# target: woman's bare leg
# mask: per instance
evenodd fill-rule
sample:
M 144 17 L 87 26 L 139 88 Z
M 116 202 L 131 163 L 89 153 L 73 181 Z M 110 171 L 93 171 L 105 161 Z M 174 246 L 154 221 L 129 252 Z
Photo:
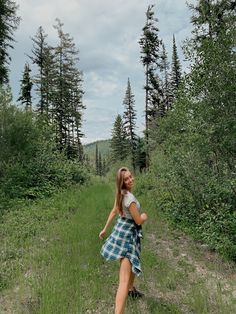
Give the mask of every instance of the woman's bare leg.
M 131 271 L 129 282 L 129 290 L 133 290 L 134 284 L 135 274 Z
M 128 258 L 122 258 L 120 262 L 120 263 L 119 284 L 116 296 L 115 305 L 115 314 L 123 314 L 124 312 L 125 304 L 128 293 L 130 276 L 131 272 L 131 264 Z

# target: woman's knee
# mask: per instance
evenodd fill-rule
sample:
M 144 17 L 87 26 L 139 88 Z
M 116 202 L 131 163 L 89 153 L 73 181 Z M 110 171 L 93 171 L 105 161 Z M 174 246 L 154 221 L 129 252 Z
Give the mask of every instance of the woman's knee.
M 124 257 L 120 259 L 120 268 L 124 269 L 130 272 L 131 272 L 131 264 L 130 260 L 126 257 Z
M 120 282 L 124 283 L 128 283 L 130 278 L 131 270 L 131 265 L 130 261 L 126 258 L 123 258 L 120 262 Z

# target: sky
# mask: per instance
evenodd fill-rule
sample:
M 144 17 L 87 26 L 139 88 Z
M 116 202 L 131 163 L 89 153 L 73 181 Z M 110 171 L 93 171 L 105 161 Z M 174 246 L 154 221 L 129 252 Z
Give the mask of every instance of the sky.
M 128 78 L 130 78 L 132 91 L 135 97 L 135 108 L 137 112 L 136 133 L 141 136 L 144 126 L 144 115 L 145 97 L 143 88 L 145 80 L 143 67 L 140 61 L 140 47 L 138 42 L 142 34 L 142 29 L 146 21 L 145 13 L 149 5 L 154 4 L 155 15 L 158 19 L 159 34 L 165 45 L 168 53 L 169 60 L 171 62 L 173 33 L 175 35 L 178 52 L 184 72 L 187 68 L 181 48 L 185 39 L 191 36 L 192 27 L 190 22 L 191 12 L 187 5 L 185 0 L 158 0 L 154 1 L 140 0 L 18 0 L 14 1 L 19 5 L 18 14 L 21 18 L 20 26 L 15 33 L 16 42 L 13 49 L 10 53 L 12 59 L 10 69 L 10 81 L 15 101 L 19 95 L 20 83 L 25 62 L 31 62 L 27 56 L 31 54 L 32 44 L 32 39 L 41 25 L 48 36 L 48 44 L 57 44 L 57 32 L 52 26 L 56 24 L 55 19 L 59 18 L 64 24 L 63 29 L 72 36 L 79 51 L 79 68 L 83 73 L 83 88 L 84 92 L 83 102 L 86 107 L 83 117 L 83 132 L 85 136 L 82 140 L 83 145 L 98 140 L 111 138 L 111 131 L 117 114 L 124 114 L 123 101 L 127 85 Z M 197 1 L 189 0 L 188 3 L 194 3 Z

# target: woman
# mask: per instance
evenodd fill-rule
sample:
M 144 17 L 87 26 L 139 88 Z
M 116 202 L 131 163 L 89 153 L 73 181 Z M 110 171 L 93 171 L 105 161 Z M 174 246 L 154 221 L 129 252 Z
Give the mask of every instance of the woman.
M 135 289 L 134 284 L 135 275 L 139 275 L 141 272 L 140 259 L 140 254 L 141 248 L 140 239 L 142 236 L 142 230 L 141 226 L 147 219 L 146 213 L 140 213 L 140 205 L 139 203 L 131 192 L 134 184 L 134 179 L 130 171 L 127 168 L 123 167 L 117 171 L 115 204 L 109 215 L 104 228 L 99 234 L 99 238 L 103 239 L 112 221 L 117 214 L 119 215 L 116 225 L 115 225 L 111 234 L 107 239 L 102 247 L 101 252 L 102 256 L 107 260 L 120 260 L 119 282 L 118 291 L 117 289 L 115 304 L 115 314 L 120 314 L 124 313 L 125 302 L 128 295 L 134 298 L 144 295 Z

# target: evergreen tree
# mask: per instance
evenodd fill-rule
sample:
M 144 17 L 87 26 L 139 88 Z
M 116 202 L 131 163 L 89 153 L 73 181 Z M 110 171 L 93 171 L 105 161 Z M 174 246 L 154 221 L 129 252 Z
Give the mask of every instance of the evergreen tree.
M 127 135 L 127 137 L 129 144 L 129 148 L 131 152 L 133 168 L 135 169 L 135 154 L 137 137 L 135 133 L 136 112 L 134 108 L 135 103 L 134 96 L 131 89 L 131 86 L 129 78 L 128 79 L 127 88 L 123 102 L 124 108 L 124 116 L 123 114 L 124 122 L 124 128 Z
M 50 95 L 49 97 L 50 92 L 48 91 L 53 90 L 52 82 L 50 85 L 48 78 L 48 74 L 53 64 L 53 59 L 50 53 L 50 49 L 46 41 L 47 36 L 43 29 L 41 25 L 36 34 L 32 39 L 33 43 L 32 56 L 29 57 L 35 65 L 36 65 L 38 69 L 38 73 L 34 77 L 33 81 L 36 87 L 36 92 L 39 98 L 39 101 L 37 105 L 37 110 L 40 115 L 44 115 L 48 120 L 50 120 L 48 116 L 49 112 L 49 103 Z
M 17 28 L 19 24 L 21 18 L 17 17 L 16 12 L 18 7 L 15 2 L 16 1 L 6 0 L 0 0 L 0 85 L 1 85 L 8 82 L 8 70 L 9 72 L 8 65 L 10 60 L 9 49 L 9 48 L 13 48 L 12 42 L 14 41 L 13 33 Z
M 135 155 L 135 160 L 136 166 L 139 170 L 141 173 L 146 167 L 146 157 L 145 142 L 143 138 L 138 137 L 137 142 L 137 147 Z
M 83 134 L 81 130 L 82 126 L 82 112 L 85 108 L 82 102 L 82 74 L 77 67 L 78 59 L 78 50 L 69 34 L 62 31 L 63 24 L 57 19 L 57 25 L 54 26 L 58 33 L 59 43 L 56 47 L 50 47 L 46 41 L 47 36 L 41 26 L 38 30 L 37 34 L 33 39 L 34 45 L 31 58 L 33 63 L 37 65 L 39 71 L 34 80 L 36 87 L 36 91 L 39 95 L 38 112 L 45 118 L 47 122 L 55 126 L 55 131 L 58 150 L 66 152 L 68 158 L 78 158 L 82 163 L 84 159 L 83 147 L 81 141 Z
M 99 152 L 98 161 L 98 175 L 101 176 L 103 175 L 102 162 L 101 152 Z
M 162 83 L 158 74 L 156 73 L 151 73 L 150 78 L 151 87 L 152 91 L 150 95 L 151 95 L 151 100 L 150 105 L 148 109 L 149 125 L 149 131 L 154 122 L 155 123 L 157 119 L 164 116 L 163 100 L 163 96 Z
M 181 68 L 179 59 L 177 51 L 177 48 L 175 40 L 175 36 L 173 34 L 173 46 L 172 61 L 171 78 L 171 87 L 174 97 L 176 97 L 177 92 L 180 85 L 181 79 Z
M 71 155 L 71 151 L 75 151 L 79 158 L 82 158 L 83 152 L 81 142 L 81 138 L 83 135 L 81 130 L 82 118 L 82 112 L 85 107 L 82 102 L 82 97 L 83 93 L 82 88 L 82 73 L 78 70 L 77 65 L 79 59 L 78 56 L 78 52 L 72 39 L 68 33 L 64 33 L 62 28 L 63 24 L 57 18 L 57 25 L 54 26 L 58 33 L 59 38 L 59 42 L 58 46 L 54 48 L 55 64 L 56 64 L 57 72 L 54 80 L 55 84 L 54 103 L 53 114 L 57 128 L 56 130 L 58 146 L 59 150 L 65 150 L 68 156 Z
M 55 97 L 56 89 L 55 85 L 56 67 L 55 60 L 53 52 L 53 48 L 47 45 L 44 49 L 43 70 L 42 77 L 41 75 L 41 80 L 40 99 L 41 109 L 40 111 L 43 115 L 48 123 L 54 123 L 55 119 L 53 108 L 54 108 Z
M 21 87 L 20 96 L 18 99 L 18 101 L 22 101 L 21 102 L 25 107 L 26 110 L 32 110 L 32 102 L 31 91 L 33 84 L 31 80 L 30 74 L 31 70 L 28 64 L 26 62 L 23 74 L 23 77 L 21 81 Z
M 112 160 L 115 161 L 124 160 L 127 156 L 127 140 L 121 115 L 118 114 L 115 120 L 112 131 L 111 147 L 112 153 Z
M 147 167 L 149 164 L 148 139 L 149 130 L 150 126 L 150 122 L 156 117 L 157 113 L 157 109 L 160 105 L 161 93 L 160 82 L 159 78 L 157 74 L 157 70 L 159 65 L 159 60 L 160 56 L 159 53 L 161 41 L 158 34 L 159 30 L 156 24 L 157 24 L 158 20 L 154 16 L 154 10 L 153 12 L 154 5 L 149 5 L 146 14 L 146 23 L 143 29 L 143 34 L 139 42 L 141 49 L 141 61 L 145 69 L 146 82 L 144 87 L 146 96 L 145 97 L 145 131 L 146 145 Z
M 99 175 L 99 157 L 98 146 L 96 143 L 95 158 L 95 167 L 96 175 Z
M 169 67 L 168 56 L 165 47 L 164 43 L 162 42 L 161 46 L 160 61 L 160 71 L 162 75 L 161 78 L 162 82 L 163 100 L 162 98 L 161 114 L 159 115 L 163 116 L 170 108 L 171 110 L 171 105 L 173 101 L 173 94 L 171 90 L 170 82 Z
M 107 169 L 106 170 L 107 167 L 106 162 L 106 158 L 104 157 L 102 161 L 102 175 L 105 176 Z

